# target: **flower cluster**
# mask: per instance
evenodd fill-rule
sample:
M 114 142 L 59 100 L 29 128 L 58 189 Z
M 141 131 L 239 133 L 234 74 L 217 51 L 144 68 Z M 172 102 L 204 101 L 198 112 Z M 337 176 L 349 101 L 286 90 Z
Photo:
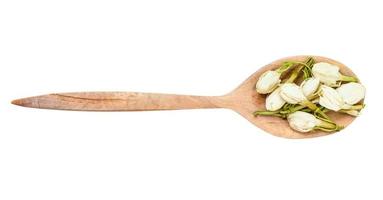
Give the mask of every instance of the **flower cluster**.
M 304 62 L 291 61 L 285 62 L 276 70 L 270 70 L 263 73 L 259 78 L 255 86 L 256 91 L 260 94 L 267 95 L 265 102 L 266 110 L 253 112 L 255 116 L 262 115 L 286 118 L 291 128 L 300 132 L 309 132 L 313 130 L 320 130 L 330 132 L 341 130 L 343 127 L 336 124 L 333 120 L 328 117 L 326 113 L 331 111 L 344 113 L 354 116 L 358 116 L 359 112 L 364 108 L 363 100 L 365 96 L 365 87 L 359 83 L 357 77 L 348 76 L 341 74 L 338 66 L 324 62 L 317 62 L 311 57 Z M 289 76 L 283 79 L 281 78 L 284 72 L 290 72 Z

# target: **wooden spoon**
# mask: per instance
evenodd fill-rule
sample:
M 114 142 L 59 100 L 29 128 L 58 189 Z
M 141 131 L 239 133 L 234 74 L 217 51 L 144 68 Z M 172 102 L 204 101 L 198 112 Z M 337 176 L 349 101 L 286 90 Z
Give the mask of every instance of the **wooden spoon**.
M 197 96 L 149 93 L 127 92 L 93 92 L 61 93 L 44 95 L 14 100 L 12 103 L 20 106 L 45 109 L 72 110 L 83 111 L 137 111 L 160 110 L 194 109 L 205 108 L 223 108 L 232 109 L 263 130 L 276 136 L 287 138 L 309 138 L 327 135 L 330 133 L 320 131 L 316 131 L 308 133 L 300 133 L 290 128 L 286 120 L 276 117 L 260 116 L 254 117 L 253 112 L 257 110 L 265 110 L 265 95 L 258 94 L 253 88 L 260 75 L 265 71 L 278 68 L 284 61 L 297 61 L 304 62 L 308 56 L 294 56 L 277 60 L 265 66 L 253 74 L 237 88 L 233 91 L 223 96 Z M 356 75 L 347 67 L 339 62 L 328 58 L 317 56 L 313 56 L 316 62 L 326 62 L 334 64 L 340 67 L 340 72 L 351 77 Z M 355 118 L 345 114 L 331 112 L 327 114 L 339 125 L 348 126 Z

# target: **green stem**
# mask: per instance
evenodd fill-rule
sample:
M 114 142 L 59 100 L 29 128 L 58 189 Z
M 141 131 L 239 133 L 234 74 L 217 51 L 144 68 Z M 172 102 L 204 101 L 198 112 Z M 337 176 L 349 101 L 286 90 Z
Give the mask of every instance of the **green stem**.
M 307 63 L 307 66 L 302 70 L 304 74 L 303 79 L 304 77 L 304 81 L 305 80 L 309 78 L 312 77 L 312 68 L 315 62 L 315 60 L 311 57 L 309 57 L 309 58 L 306 63 Z
M 360 110 L 364 108 L 365 106 L 365 104 L 360 104 L 362 105 L 354 105 L 352 106 L 348 109 L 345 110 Z
M 294 64 L 293 62 L 284 62 L 281 67 L 280 67 L 275 71 L 278 72 L 280 74 L 281 74 L 291 68 Z
M 339 112 L 347 114 L 353 116 L 357 117 L 359 115 L 359 111 L 355 110 L 339 110 Z
M 316 129 L 328 132 L 338 131 L 344 128 L 340 126 L 339 126 L 335 123 L 331 121 L 320 119 L 318 120 L 320 120 L 320 124 L 315 127 L 315 129 Z
M 298 111 L 306 112 L 310 113 L 311 111 L 311 109 L 307 108 L 305 108 Z
M 264 116 L 271 116 L 282 117 L 282 118 L 286 116 L 281 114 L 280 115 L 279 111 L 256 111 L 252 113 L 254 114 L 252 115 L 257 116 L 261 115 Z
M 325 128 L 318 126 L 314 127 L 315 130 L 319 130 L 327 132 L 331 132 L 338 131 L 336 128 L 332 129 Z
M 309 58 L 304 62 L 294 61 L 290 61 L 294 64 L 299 64 L 304 66 L 305 67 L 309 67 L 309 65 L 308 65 L 310 61 L 311 58 Z
M 319 127 L 325 129 L 332 130 L 336 129 L 337 126 L 335 124 L 320 120 L 321 121 L 320 124 L 316 127 Z
M 339 131 L 339 130 L 343 129 L 343 126 L 340 126 L 338 125 L 330 119 L 326 119 L 316 115 L 317 119 L 321 120 L 320 121 L 320 124 L 316 127 L 318 127 L 318 129 L 329 132 L 335 131 Z M 329 110 L 323 110 L 323 112 L 327 112 Z
M 300 105 L 306 106 L 311 110 L 315 112 L 313 113 L 317 113 L 322 117 L 326 119 L 330 119 L 324 112 L 313 103 L 307 100 L 302 102 L 301 101 Z
M 313 111 L 317 110 L 318 109 L 319 109 L 315 104 L 307 100 L 302 102 L 301 101 L 300 105 L 306 106 Z
M 307 106 L 302 105 L 298 105 L 293 107 L 292 107 L 288 109 L 280 111 L 281 114 L 290 114 L 303 109 Z
M 291 61 L 290 63 L 296 64 L 300 65 L 298 67 L 294 69 L 294 70 L 291 74 L 289 78 L 284 82 L 286 83 L 293 83 L 299 75 L 302 70 L 302 69 L 306 68 L 310 68 L 311 63 L 312 65 L 313 60 L 310 56 L 305 62 Z
M 306 66 L 303 70 L 304 76 L 304 80 L 305 80 L 311 77 L 311 73 L 307 68 Z
M 359 115 L 359 111 L 363 109 L 365 106 L 365 104 L 361 104 L 359 105 L 355 105 L 351 106 L 347 109 L 343 109 L 339 111 L 339 112 L 348 114 L 353 116 L 357 116 Z
M 294 70 L 290 76 L 286 81 L 285 83 L 293 83 L 298 76 L 300 72 L 304 67 L 303 65 L 302 65 L 298 67 L 294 69 Z
M 340 79 L 341 81 L 350 82 L 358 82 L 358 79 L 356 77 L 350 76 L 341 75 Z
M 319 97 L 319 93 L 318 95 L 319 88 L 318 87 L 318 91 L 313 94 L 310 96 L 306 98 L 311 101 Z

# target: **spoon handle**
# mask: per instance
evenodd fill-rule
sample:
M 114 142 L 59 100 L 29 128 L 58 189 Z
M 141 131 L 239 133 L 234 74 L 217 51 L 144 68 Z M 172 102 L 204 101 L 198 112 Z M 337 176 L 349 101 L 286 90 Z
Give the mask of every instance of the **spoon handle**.
M 157 110 L 197 109 L 200 108 L 218 108 L 216 97 L 203 96 L 180 95 L 149 93 L 127 92 L 78 92 L 76 93 L 67 93 L 51 94 L 14 100 L 12 104 L 28 107 L 48 109 L 70 110 L 87 111 L 134 111 Z

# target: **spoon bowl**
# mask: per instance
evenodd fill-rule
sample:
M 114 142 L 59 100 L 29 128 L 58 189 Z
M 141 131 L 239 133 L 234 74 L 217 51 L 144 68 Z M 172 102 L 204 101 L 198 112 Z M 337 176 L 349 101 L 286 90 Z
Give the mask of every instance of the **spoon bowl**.
M 275 136 L 294 139 L 319 137 L 327 135 L 332 133 L 320 131 L 313 131 L 309 133 L 300 133 L 290 128 L 287 121 L 278 117 L 260 116 L 254 117 L 253 112 L 257 110 L 265 110 L 265 100 L 266 96 L 259 94 L 254 90 L 254 86 L 262 73 L 268 70 L 273 70 L 279 68 L 284 61 L 297 61 L 304 62 L 308 56 L 293 56 L 277 60 L 263 67 L 253 74 L 238 87 L 228 94 L 221 96 L 198 96 L 150 93 L 128 92 L 87 92 L 65 93 L 57 93 L 19 99 L 12 101 L 13 104 L 26 107 L 46 109 L 71 110 L 84 111 L 136 111 L 159 110 L 198 109 L 199 108 L 224 108 L 231 109 L 235 111 L 259 128 Z M 356 76 L 351 70 L 340 62 L 325 57 L 315 56 L 311 56 L 318 62 L 327 62 L 339 66 L 341 74 L 351 76 Z M 348 125 L 356 118 L 345 114 L 333 112 L 329 112 L 328 115 L 335 122 L 340 125 L 344 126 Z
M 340 68 L 341 73 L 348 76 L 355 76 L 351 69 L 339 62 L 329 58 L 318 56 L 291 56 L 293 57 L 288 57 L 277 60 L 263 67 L 253 74 L 236 89 L 230 94 L 231 98 L 236 99 L 241 103 L 233 105 L 232 109 L 234 110 L 258 127 L 267 132 L 276 136 L 295 139 L 316 137 L 328 135 L 333 133 L 321 131 L 312 131 L 308 133 L 302 133 L 291 129 L 287 121 L 278 117 L 266 116 L 260 116 L 254 117 L 253 112 L 257 110 L 265 110 L 265 103 L 266 95 L 259 94 L 254 90 L 254 86 L 259 78 L 265 71 L 274 70 L 281 66 L 282 63 L 286 61 L 295 61 L 304 62 L 309 57 L 313 57 L 316 62 L 325 62 L 336 65 Z M 336 123 L 346 127 L 356 118 L 346 114 L 334 112 L 331 111 L 326 114 Z

